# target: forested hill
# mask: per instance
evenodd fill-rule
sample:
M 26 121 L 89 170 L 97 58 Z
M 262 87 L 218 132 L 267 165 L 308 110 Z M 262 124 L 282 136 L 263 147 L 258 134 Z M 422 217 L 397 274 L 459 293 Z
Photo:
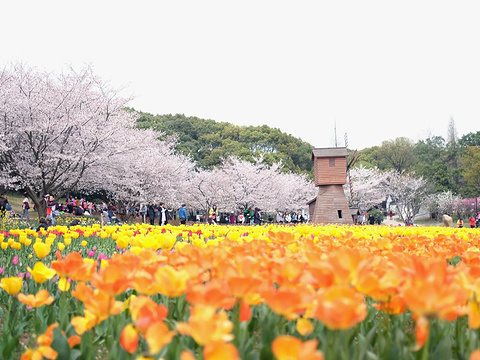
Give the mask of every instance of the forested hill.
M 311 159 L 311 151 L 313 146 L 291 135 L 282 132 L 278 129 L 267 126 L 239 126 L 228 123 L 194 117 L 187 117 L 181 114 L 154 115 L 141 112 L 137 112 L 141 115 L 137 122 L 138 128 L 150 128 L 162 132 L 166 135 L 176 134 L 179 139 L 177 146 L 177 151 L 190 156 L 200 167 L 211 168 L 221 164 L 221 159 L 230 156 L 235 156 L 242 159 L 249 160 L 262 154 L 266 163 L 271 164 L 275 162 L 282 161 L 285 169 L 297 173 L 311 173 L 313 166 Z

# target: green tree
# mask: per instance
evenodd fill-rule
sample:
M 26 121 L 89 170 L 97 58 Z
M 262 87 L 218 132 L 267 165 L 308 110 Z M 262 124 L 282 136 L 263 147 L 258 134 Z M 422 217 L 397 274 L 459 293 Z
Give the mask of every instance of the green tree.
M 447 164 L 448 154 L 445 145 L 445 140 L 440 136 L 433 136 L 424 140 L 421 140 L 416 143 L 413 151 L 416 161 L 414 165 L 414 169 L 415 173 L 428 180 L 432 184 L 435 192 L 451 191 L 453 193 L 458 193 L 458 186 L 452 181 L 453 175 L 451 169 Z
M 414 146 L 413 142 L 409 139 L 405 137 L 400 137 L 393 140 L 389 140 L 383 142 L 380 148 L 380 155 L 382 159 L 387 163 L 390 168 L 400 173 L 413 170 L 413 165 L 415 161 L 414 154 Z
M 463 171 L 463 175 L 466 185 L 465 191 L 467 196 L 472 196 L 477 197 L 480 193 L 480 146 L 467 146 L 461 160 L 463 165 L 462 167 Z
M 264 163 L 269 165 L 282 161 L 284 172 L 304 173 L 312 176 L 313 163 L 311 159 L 311 151 L 313 146 L 291 135 L 282 132 L 276 128 L 272 128 L 266 125 L 260 126 L 238 126 L 224 122 L 217 122 L 213 120 L 202 119 L 195 117 L 187 117 L 181 114 L 152 115 L 147 113 L 141 113 L 137 123 L 138 128 L 151 128 L 162 133 L 162 137 L 177 136 L 179 141 L 176 148 L 177 152 L 190 156 L 200 168 L 209 169 L 220 165 L 223 159 L 232 156 L 252 162 L 262 154 Z

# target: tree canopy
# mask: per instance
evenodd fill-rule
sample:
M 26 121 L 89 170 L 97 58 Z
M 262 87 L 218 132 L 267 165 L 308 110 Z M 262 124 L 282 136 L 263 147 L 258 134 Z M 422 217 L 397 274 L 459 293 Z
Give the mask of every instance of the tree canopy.
M 427 180 L 435 193 L 445 192 L 449 191 L 464 197 L 475 197 L 480 195 L 478 164 L 477 150 L 480 143 L 480 131 L 473 133 L 468 133 L 457 140 L 452 135 L 449 141 L 440 136 L 434 136 L 414 142 L 406 138 L 398 138 L 394 140 L 384 141 L 381 146 L 376 146 L 364 149 L 359 152 L 358 160 L 356 166 L 363 166 L 367 168 L 377 168 L 383 171 L 394 170 L 400 173 L 414 174 Z
M 142 129 L 150 128 L 163 133 L 163 137 L 174 135 L 178 137 L 176 149 L 179 153 L 190 156 L 195 162 L 199 168 L 208 169 L 221 165 L 223 160 L 231 156 L 254 163 L 258 157 L 262 156 L 264 163 L 268 165 L 281 162 L 285 171 L 312 174 L 313 163 L 310 158 L 313 146 L 291 135 L 284 133 L 276 128 L 272 128 L 266 125 L 260 126 L 239 126 L 224 122 L 217 122 L 213 120 L 187 116 L 179 114 L 154 115 L 139 111 L 140 116 L 137 122 L 137 126 Z

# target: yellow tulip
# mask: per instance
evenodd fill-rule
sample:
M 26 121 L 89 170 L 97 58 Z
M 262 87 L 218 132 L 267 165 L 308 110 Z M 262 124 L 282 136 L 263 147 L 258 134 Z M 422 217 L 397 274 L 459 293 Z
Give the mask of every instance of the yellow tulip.
M 23 284 L 22 278 L 18 277 L 9 277 L 7 278 L 2 278 L 1 280 L 0 287 L 4 289 L 5 291 L 11 295 L 15 295 L 15 294 L 19 293 L 22 287 L 22 282 Z
M 37 256 L 37 257 L 42 258 L 46 257 L 50 252 L 51 248 L 51 245 L 40 242 L 38 242 L 34 244 L 33 247 Z
M 48 267 L 41 262 L 37 262 L 34 267 L 33 270 L 29 267 L 27 267 L 27 269 L 32 275 L 34 279 L 34 281 L 40 284 L 44 283 L 47 280 L 52 279 L 55 274 L 56 274 L 55 270 L 52 269 Z
M 71 285 L 66 278 L 62 277 L 61 277 L 59 281 L 58 286 L 61 291 L 67 291 L 69 290 Z

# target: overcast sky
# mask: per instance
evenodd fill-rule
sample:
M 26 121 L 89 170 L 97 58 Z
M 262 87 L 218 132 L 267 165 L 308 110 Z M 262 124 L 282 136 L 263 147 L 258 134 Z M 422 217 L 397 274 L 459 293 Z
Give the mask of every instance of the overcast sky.
M 334 147 L 334 126 L 336 122 L 338 145 L 343 145 L 344 134 L 348 133 L 349 148 L 363 149 L 404 135 L 415 141 L 433 135 L 446 137 L 450 117 L 454 118 L 459 136 L 480 130 L 480 1 L 357 1 L 248 1 L 180 1 L 109 1 L 37 1 L 17 1 L 2 1 L 0 27 L 1 40 L 0 65 L 20 61 L 44 70 L 59 71 L 69 65 L 92 64 L 96 73 L 115 87 L 125 86 L 124 95 L 134 95 L 130 105 L 137 109 L 155 114 L 178 113 L 242 125 L 269 125 L 300 138 L 316 147 Z

